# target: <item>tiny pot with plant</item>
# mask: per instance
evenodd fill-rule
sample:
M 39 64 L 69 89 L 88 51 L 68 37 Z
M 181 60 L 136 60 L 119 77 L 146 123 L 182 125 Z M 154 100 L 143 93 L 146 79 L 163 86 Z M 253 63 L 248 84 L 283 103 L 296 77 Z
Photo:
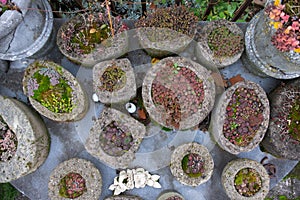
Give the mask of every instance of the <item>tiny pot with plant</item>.
M 158 8 L 153 12 L 146 15 L 147 16 L 140 19 L 134 24 L 137 29 L 137 34 L 139 41 L 141 45 L 148 53 L 150 55 L 154 57 L 164 57 L 169 55 L 178 54 L 184 50 L 192 41 L 196 32 L 196 27 L 198 19 L 194 14 L 189 11 L 186 7 L 182 6 L 174 6 L 176 7 Z
M 252 18 L 247 28 L 245 40 L 246 52 L 245 63 L 247 63 L 246 67 L 252 72 L 261 76 L 270 76 L 279 79 L 292 79 L 300 76 L 300 70 L 299 66 L 300 62 L 300 47 L 299 30 L 300 26 L 299 15 L 299 0 L 268 0 L 265 6 L 264 11 L 262 11 Z
M 123 113 L 117 110 L 110 108 L 105 108 L 102 112 L 100 117 L 96 121 L 91 129 L 87 140 L 85 146 L 88 152 L 95 157 L 100 160 L 104 162 L 111 167 L 116 168 L 127 168 L 132 161 L 135 157 L 135 153 L 138 149 L 141 143 L 146 131 L 145 126 L 134 119 Z
M 278 157 L 295 160 L 300 160 L 300 154 L 299 156 L 300 146 L 300 97 L 299 86 L 300 80 L 299 78 L 289 82 L 285 85 L 281 85 L 271 92 L 269 97 L 271 104 L 271 113 L 270 124 L 267 131 L 266 136 L 262 143 L 265 150 L 269 152 Z
M 198 125 L 210 112 L 214 103 L 215 93 L 215 87 L 213 79 L 209 71 L 197 63 L 180 57 L 168 57 L 155 64 L 148 72 L 144 80 L 143 85 L 142 94 L 145 107 L 152 119 L 153 119 L 163 126 L 174 129 L 187 129 Z
M 48 194 L 49 198 L 53 200 L 66 199 L 98 199 L 101 194 L 102 181 L 102 177 L 98 169 L 89 161 L 82 159 L 76 158 L 71 159 L 61 163 L 53 170 L 50 176 L 48 186 Z
M 100 102 L 107 104 L 123 102 L 129 101 L 131 99 L 136 95 L 136 86 L 134 73 L 130 61 L 126 58 L 120 59 L 108 61 L 104 61 L 95 65 L 93 69 L 93 84 L 94 90 Z
M 33 110 L 21 102 L 7 97 L 0 96 L 0 166 L 1 170 L 0 179 L 0 183 L 9 182 L 34 172 L 38 167 L 44 163 L 48 155 L 50 144 L 49 136 L 45 125 L 39 115 Z
M 23 82 L 23 89 L 24 93 L 28 96 L 30 102 L 35 109 L 40 113 L 50 119 L 57 121 L 72 121 L 81 119 L 84 116 L 88 109 L 88 103 L 86 95 L 80 84 L 71 73 L 64 69 L 64 68 L 53 62 L 47 61 L 36 61 L 29 66 L 25 71 Z
M 167 191 L 169 192 L 164 192 L 156 199 L 159 200 L 185 200 L 183 196 L 177 192 L 173 191 Z
M 201 63 L 205 66 L 222 68 L 232 64 L 236 62 L 241 56 L 244 50 L 244 34 L 242 30 L 234 23 L 224 20 L 219 20 L 210 22 L 201 29 L 199 36 L 196 40 L 198 41 L 196 48 L 196 54 L 199 61 Z
M 214 163 L 212 158 L 206 147 L 203 146 L 197 143 L 187 143 L 189 144 L 184 144 L 176 148 L 173 153 L 171 157 L 171 162 L 170 166 L 171 172 L 175 177 L 178 181 L 185 185 L 193 186 L 197 186 L 204 183 L 208 181 L 213 173 Z
M 60 50 L 67 58 L 76 63 L 89 67 L 93 67 L 97 63 L 101 61 L 120 57 L 126 53 L 128 48 L 128 42 L 127 33 L 128 27 L 121 21 L 121 17 L 114 17 L 110 15 L 100 12 L 98 13 L 86 13 L 78 15 L 62 25 L 57 34 L 57 43 Z
M 211 120 L 212 133 L 216 142 L 225 150 L 233 154 L 250 151 L 259 145 L 263 138 L 268 127 L 270 111 L 269 102 L 265 92 L 258 84 L 248 81 L 242 81 L 244 82 L 239 82 L 232 86 L 223 93 L 219 99 L 212 113 Z
M 269 191 L 269 185 L 270 179 L 268 174 L 264 167 L 259 163 L 255 161 L 247 159 L 238 159 L 232 161 L 227 164 L 223 170 L 222 175 L 222 184 L 228 197 L 234 200 L 251 200 L 264 199 Z

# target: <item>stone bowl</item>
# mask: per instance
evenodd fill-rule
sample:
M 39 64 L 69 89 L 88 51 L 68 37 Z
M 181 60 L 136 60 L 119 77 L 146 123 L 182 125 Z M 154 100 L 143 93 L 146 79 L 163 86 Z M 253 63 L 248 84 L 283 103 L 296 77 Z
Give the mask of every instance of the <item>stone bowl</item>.
M 44 61 L 38 60 L 30 65 L 25 71 L 23 79 L 23 90 L 25 95 L 29 97 L 29 101 L 36 110 L 43 115 L 48 118 L 55 121 L 74 121 L 82 119 L 85 115 L 88 110 L 89 104 L 86 94 L 80 84 L 72 74 L 68 71 L 59 65 L 53 62 L 48 61 Z M 73 91 L 72 98 L 73 96 L 72 102 L 75 106 L 71 112 L 67 113 L 60 113 L 52 112 L 30 96 L 28 92 L 28 84 L 34 73 L 42 69 L 43 68 L 47 68 L 52 69 L 58 72 L 64 79 L 68 81 L 68 83 L 72 88 L 72 93 Z
M 179 57 L 168 57 L 163 59 L 152 67 L 147 73 L 143 83 L 142 90 L 142 96 L 145 107 L 151 118 L 158 123 L 163 126 L 172 129 L 176 129 L 183 130 L 191 128 L 197 125 L 204 120 L 211 110 L 213 108 L 215 96 L 215 85 L 214 80 L 211 75 L 211 71 L 209 71 L 198 63 L 192 61 L 185 58 Z M 172 117 L 165 111 L 165 107 L 161 105 L 155 105 L 153 101 L 152 94 L 152 86 L 157 74 L 161 72 L 170 62 L 175 63 L 188 69 L 195 73 L 198 78 L 202 80 L 203 83 L 204 99 L 201 106 L 197 109 L 195 113 L 191 114 L 187 111 L 188 107 L 187 103 L 184 99 L 184 95 L 180 94 L 180 92 L 186 92 L 179 89 L 175 89 L 175 86 L 179 88 L 182 83 L 178 81 L 172 87 L 166 84 L 162 83 L 162 85 L 170 90 L 175 93 L 179 100 L 182 109 L 181 113 L 185 113 L 186 116 L 181 118 L 178 126 L 173 125 L 167 123 L 167 119 Z M 169 75 L 172 76 L 172 74 Z
M 38 114 L 21 102 L 17 101 L 17 100 L 6 97 L 0 96 L 0 115 L 6 123 L 10 129 L 14 132 L 17 138 L 17 149 L 13 157 L 9 160 L 5 162 L 0 162 L 1 173 L 0 176 L 0 182 L 2 183 L 9 182 L 29 174 L 35 171 L 38 167 L 42 165 L 46 159 L 48 155 L 50 146 L 50 140 L 47 129 L 44 123 Z
M 184 185 L 193 186 L 197 186 L 203 184 L 208 181 L 211 177 L 213 173 L 214 166 L 214 162 L 207 148 L 197 143 L 188 143 L 180 146 L 176 148 L 172 154 L 170 168 L 173 175 L 178 181 Z M 194 153 L 199 154 L 204 161 L 204 167 L 205 171 L 204 171 L 203 175 L 200 176 L 196 178 L 197 177 L 190 177 L 183 171 L 182 166 L 182 160 L 188 153 Z
M 264 199 L 268 193 L 269 191 L 269 187 L 270 179 L 268 174 L 264 167 L 259 163 L 255 161 L 247 159 L 239 159 L 231 161 L 227 164 L 223 170 L 221 179 L 223 187 L 228 197 L 233 200 L 253 200 Z M 235 175 L 241 170 L 245 168 L 251 168 L 256 170 L 260 176 L 261 177 L 262 185 L 260 190 L 254 195 L 250 197 L 242 196 L 236 189 L 234 185 Z
M 120 59 L 100 62 L 93 67 L 93 86 L 94 90 L 100 101 L 101 102 L 105 104 L 109 104 L 129 101 L 131 99 L 136 96 L 136 87 L 135 76 L 130 61 L 126 58 L 122 59 Z M 125 85 L 121 88 L 115 91 L 111 91 L 103 90 L 99 89 L 103 86 L 103 84 L 100 79 L 107 68 L 112 66 L 116 66 L 125 72 L 126 80 Z
M 73 159 L 68 160 L 61 163 L 53 170 L 50 176 L 48 186 L 48 195 L 50 199 L 55 200 L 66 200 L 70 198 L 65 198 L 60 195 L 59 192 L 59 188 L 60 188 L 59 184 L 62 178 L 64 178 L 67 174 L 71 173 L 71 172 L 80 174 L 85 180 L 86 185 L 87 189 L 82 195 L 77 198 L 80 199 L 97 199 L 100 197 L 102 190 L 102 178 L 101 174 L 94 164 L 89 161 L 82 159 L 77 158 L 73 158 Z
M 267 130 L 269 122 L 270 114 L 270 108 L 268 99 L 266 94 L 264 90 L 257 84 L 253 82 L 249 81 L 245 81 L 243 82 L 239 82 L 227 89 L 219 98 L 212 112 L 210 125 L 212 134 L 215 140 L 221 148 L 232 154 L 237 154 L 243 152 L 247 152 L 252 150 L 259 145 L 263 138 Z M 226 118 L 226 109 L 235 91 L 240 87 L 249 89 L 253 89 L 257 95 L 263 107 L 263 120 L 260 125 L 255 135 L 248 145 L 244 146 L 235 145 L 227 139 L 224 135 L 223 128 Z
M 141 143 L 144 136 L 145 136 L 146 130 L 145 126 L 136 120 L 121 112 L 117 110 L 110 108 L 105 108 L 102 112 L 100 116 L 95 122 L 91 130 L 85 145 L 86 150 L 93 156 L 102 161 L 109 166 L 116 169 L 120 168 L 123 169 L 127 168 L 134 159 L 137 151 Z M 132 138 L 133 138 L 133 142 L 129 149 L 121 155 L 111 155 L 107 153 L 107 150 L 102 149 L 100 142 L 100 135 L 104 134 L 104 130 L 109 124 L 114 121 L 119 123 L 118 124 L 126 127 L 131 134 Z
M 196 47 L 196 54 L 197 58 L 202 65 L 205 66 L 212 67 L 223 68 L 232 64 L 236 62 L 241 56 L 244 50 L 244 44 L 242 47 L 237 53 L 231 56 L 223 56 L 219 57 L 214 55 L 214 53 L 210 48 L 208 44 L 208 38 L 210 34 L 214 29 L 225 26 L 226 27 L 230 30 L 233 34 L 241 36 L 244 40 L 244 34 L 242 30 L 234 23 L 226 20 L 217 20 L 212 22 L 208 22 L 201 30 L 199 34 L 199 36 L 197 40 L 198 41 Z

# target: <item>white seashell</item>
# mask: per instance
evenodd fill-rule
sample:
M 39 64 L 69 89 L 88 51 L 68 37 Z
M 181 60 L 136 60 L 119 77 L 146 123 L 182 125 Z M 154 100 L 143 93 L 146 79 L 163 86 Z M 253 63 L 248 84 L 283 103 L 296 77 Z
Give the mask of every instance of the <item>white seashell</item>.
M 154 182 L 153 187 L 156 188 L 161 188 L 161 186 L 158 182 Z
M 95 92 L 92 96 L 93 101 L 95 102 L 99 102 L 99 99 L 96 93 Z
M 151 187 L 154 185 L 154 181 L 150 179 L 150 180 L 147 181 L 147 185 Z
M 130 113 L 132 113 L 136 112 L 137 108 L 136 107 L 133 103 L 126 103 L 125 108 L 126 106 L 126 110 Z
M 152 175 L 151 178 L 153 181 L 158 181 L 160 177 L 159 175 Z

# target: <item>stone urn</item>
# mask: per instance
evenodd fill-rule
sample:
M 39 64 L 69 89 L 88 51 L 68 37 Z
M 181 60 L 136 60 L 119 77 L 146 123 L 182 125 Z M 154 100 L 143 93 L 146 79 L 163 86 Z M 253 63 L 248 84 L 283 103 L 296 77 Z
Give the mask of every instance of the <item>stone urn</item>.
M 93 14 L 85 13 L 76 16 L 69 21 L 62 25 L 58 31 L 57 38 L 57 44 L 62 54 L 75 63 L 80 64 L 86 67 L 93 67 L 97 63 L 101 61 L 117 58 L 127 53 L 128 49 L 128 43 L 127 26 L 122 22 L 120 17 L 115 17 L 111 16 L 112 20 L 112 24 L 110 24 L 108 14 L 100 13 L 95 13 Z
M 204 66 L 222 68 L 232 64 L 236 62 L 241 56 L 244 50 L 244 34 L 242 30 L 234 23 L 226 20 L 215 20 L 217 21 L 208 22 L 201 30 L 197 39 L 196 52 L 196 56 L 200 63 Z
M 46 61 L 38 60 L 31 64 L 25 71 L 23 79 L 23 88 L 24 94 L 28 97 L 30 102 L 35 109 L 41 114 L 50 119 L 56 121 L 74 121 L 82 119 L 85 115 L 89 107 L 89 103 L 86 95 L 80 84 L 72 74 L 61 66 L 55 63 L 50 61 Z
M 126 58 L 120 59 L 100 62 L 93 67 L 93 83 L 94 91 L 98 97 L 99 101 L 105 104 L 109 104 L 122 102 L 126 102 L 136 96 L 136 87 L 135 76 L 130 61 Z
M 300 76 L 300 54 L 292 50 L 286 50 L 282 51 L 277 48 L 272 43 L 272 38 L 279 29 L 275 29 L 277 22 L 271 19 L 268 14 L 266 9 L 270 10 L 270 6 L 274 5 L 274 0 L 268 0 L 265 6 L 265 10 L 260 12 L 255 16 L 252 19 L 249 23 L 246 31 L 245 36 L 246 56 L 242 57 L 245 66 L 252 72 L 257 75 L 264 76 L 270 76 L 279 79 L 290 79 L 295 78 Z M 284 42 L 280 47 L 287 47 L 289 38 L 285 40 L 288 42 Z M 291 20 L 286 22 L 292 24 Z M 290 20 L 294 17 L 290 16 Z M 284 38 L 284 36 L 280 36 L 280 38 Z
M 237 154 L 241 152 L 247 152 L 257 147 L 262 140 L 268 127 L 269 122 L 270 108 L 268 99 L 264 90 L 256 83 L 249 81 L 242 81 L 244 82 L 239 82 L 229 88 L 220 96 L 212 112 L 210 128 L 214 138 L 221 148 L 233 154 Z
M 184 197 L 180 194 L 179 193 L 174 191 L 169 191 L 171 192 L 164 192 L 156 199 L 159 200 L 184 200 Z
M 142 94 L 144 105 L 151 118 L 162 126 L 174 129 L 182 130 L 191 128 L 198 125 L 209 113 L 214 105 L 215 93 L 215 84 L 210 71 L 197 63 L 182 57 L 167 57 L 154 65 L 147 73 L 142 86 Z
M 180 146 L 176 148 L 172 154 L 170 167 L 172 175 L 181 183 L 184 185 L 193 186 L 197 186 L 206 182 L 210 179 L 213 172 L 214 166 L 214 162 L 207 148 L 197 143 L 188 143 Z
M 145 49 L 148 54 L 153 57 L 164 57 L 180 53 L 185 50 L 188 45 L 192 42 L 196 32 L 197 17 L 192 13 L 188 11 L 189 10 L 182 6 L 175 6 L 177 7 L 161 8 L 156 9 L 153 13 L 148 13 L 146 17 L 138 20 L 135 24 L 137 35 L 138 40 L 142 48 Z
M 0 166 L 1 170 L 0 179 L 0 183 L 9 182 L 34 172 L 38 167 L 42 165 L 47 158 L 50 146 L 50 140 L 46 126 L 38 114 L 21 102 L 7 97 L 0 96 Z
M 94 164 L 89 161 L 82 159 L 76 158 L 71 159 L 61 163 L 53 170 L 50 176 L 48 186 L 48 195 L 50 199 L 55 200 L 80 199 L 99 199 L 102 189 L 102 178 L 101 174 Z
M 127 195 L 116 195 L 118 196 L 113 196 L 107 197 L 103 200 L 141 200 L 143 199 L 137 196 Z
M 37 0 L 33 1 L 29 0 L 13 0 L 20 10 L 6 10 L 0 17 L 0 59 L 5 60 L 13 61 L 18 60 L 29 57 L 35 58 L 41 55 L 45 55 L 53 46 L 52 38 L 53 20 L 53 16 L 51 6 L 47 0 Z
M 300 88 L 300 78 L 291 81 L 285 85 L 281 85 L 271 92 L 269 96 L 271 107 L 270 124 L 267 131 L 266 135 L 262 143 L 265 150 L 277 157 L 294 160 L 300 160 L 300 154 L 299 156 L 300 148 L 300 128 L 299 123 L 300 117 L 299 113 L 300 101 L 300 96 L 299 92 Z
M 232 161 L 227 164 L 223 170 L 221 179 L 223 187 L 228 197 L 233 200 L 253 200 L 264 199 L 268 193 L 269 189 L 270 179 L 268 174 L 264 167 L 259 163 L 253 160 L 245 159 L 238 159 Z
M 102 112 L 100 117 L 96 120 L 91 130 L 85 145 L 86 148 L 89 153 L 98 159 L 102 161 L 112 168 L 127 168 L 134 159 L 137 151 L 141 143 L 146 131 L 145 126 L 136 120 L 121 112 L 117 110 L 110 108 L 105 108 Z

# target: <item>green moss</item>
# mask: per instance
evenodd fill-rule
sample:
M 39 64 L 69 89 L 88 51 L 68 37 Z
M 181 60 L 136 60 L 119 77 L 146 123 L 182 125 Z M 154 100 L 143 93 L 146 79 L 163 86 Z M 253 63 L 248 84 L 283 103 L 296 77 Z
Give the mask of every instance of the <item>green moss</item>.
M 10 183 L 0 183 L 0 200 L 15 200 L 18 195 L 19 197 L 20 193 L 20 192 L 13 187 Z
M 300 141 L 300 102 L 297 98 L 293 106 L 292 107 L 291 111 L 288 118 L 289 120 L 289 133 L 294 140 Z

